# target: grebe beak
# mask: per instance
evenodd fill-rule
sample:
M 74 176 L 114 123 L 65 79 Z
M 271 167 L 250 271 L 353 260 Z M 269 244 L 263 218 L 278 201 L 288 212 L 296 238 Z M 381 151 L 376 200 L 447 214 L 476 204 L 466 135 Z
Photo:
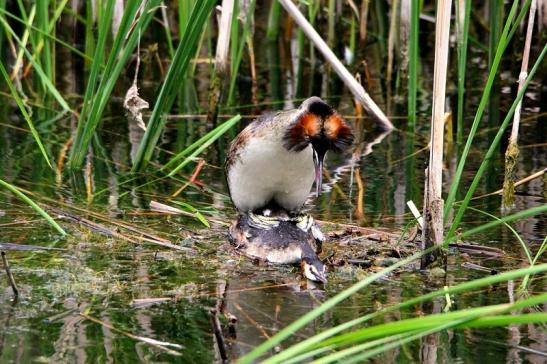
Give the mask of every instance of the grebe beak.
M 322 189 L 322 185 L 323 163 L 326 152 L 317 151 L 314 147 L 313 150 L 313 158 L 315 169 L 315 176 L 316 196 L 318 197 L 320 196 Z

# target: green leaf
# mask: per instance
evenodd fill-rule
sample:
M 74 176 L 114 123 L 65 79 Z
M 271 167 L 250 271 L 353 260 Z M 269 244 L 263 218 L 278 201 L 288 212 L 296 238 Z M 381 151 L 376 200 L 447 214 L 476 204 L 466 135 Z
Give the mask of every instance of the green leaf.
M 9 190 L 26 203 L 33 209 L 47 220 L 50 225 L 55 228 L 58 232 L 64 236 L 66 233 L 57 223 L 53 218 L 34 202 L 20 191 L 13 185 L 0 179 L 0 186 L 2 186 Z

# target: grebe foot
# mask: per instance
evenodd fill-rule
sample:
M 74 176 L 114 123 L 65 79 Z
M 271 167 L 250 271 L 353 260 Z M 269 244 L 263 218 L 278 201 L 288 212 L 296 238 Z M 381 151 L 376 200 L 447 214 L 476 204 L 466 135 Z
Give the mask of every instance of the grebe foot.
M 248 212 L 248 220 L 249 226 L 260 229 L 269 230 L 278 226 L 280 222 L 280 219 L 276 217 L 266 216 L 260 214 L 256 214 L 252 212 Z

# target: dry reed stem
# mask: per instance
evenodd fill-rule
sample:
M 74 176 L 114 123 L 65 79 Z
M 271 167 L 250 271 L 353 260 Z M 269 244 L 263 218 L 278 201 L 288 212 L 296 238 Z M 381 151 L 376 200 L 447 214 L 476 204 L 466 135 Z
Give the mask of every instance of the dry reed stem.
M 209 108 L 207 118 L 208 122 L 214 123 L 215 125 L 218 113 L 218 107 L 223 95 L 223 89 L 222 84 L 226 78 L 229 69 L 228 64 L 228 57 L 230 41 L 231 28 L 234 6 L 234 0 L 223 0 L 221 9 L 222 12 L 220 18 L 216 52 L 215 55 L 215 70 L 211 82 L 209 100 Z
M 424 248 L 428 248 L 433 245 L 443 244 L 443 217 L 442 180 L 443 158 L 445 111 L 445 103 L 450 25 L 451 5 L 451 0 L 439 0 L 437 4 L 435 48 L 435 57 L 433 87 L 433 94 L 431 140 L 430 156 L 426 184 L 426 197 L 424 201 L 424 217 L 425 223 L 423 233 Z M 444 258 L 443 250 L 437 249 L 435 253 L 424 255 L 421 261 L 422 269 L 438 257 Z
M 299 10 L 291 0 L 278 0 L 288 13 L 293 17 L 295 21 L 302 29 L 309 39 L 324 56 L 326 60 L 330 63 L 335 71 L 354 95 L 357 100 L 362 104 L 370 115 L 374 117 L 381 127 L 387 130 L 393 130 L 394 126 L 380 108 L 376 104 L 368 94 L 360 83 L 356 80 L 328 46 L 318 33 Z
M 519 75 L 519 81 L 518 89 L 517 93 L 521 91 L 527 75 L 530 51 L 535 15 L 537 7 L 537 0 L 532 0 L 529 11 L 529 16 L 522 61 L 520 74 Z M 509 141 L 511 143 L 517 143 L 520 120 L 521 111 L 522 103 L 522 99 L 517 105 L 514 113 L 512 130 L 511 135 Z

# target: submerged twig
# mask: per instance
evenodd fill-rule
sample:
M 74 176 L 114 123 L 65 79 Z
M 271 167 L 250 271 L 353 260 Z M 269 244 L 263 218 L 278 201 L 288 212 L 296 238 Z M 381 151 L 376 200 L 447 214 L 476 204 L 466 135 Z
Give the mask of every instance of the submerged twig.
M 391 130 L 395 128 L 390 121 L 380 108 L 376 104 L 358 81 L 352 75 L 328 46 L 291 0 L 279 0 L 285 9 L 294 19 L 315 46 L 322 52 L 326 59 L 332 66 L 335 71 L 354 95 L 365 108 L 369 114 L 375 118 L 385 130 Z
M 17 298 L 19 295 L 19 291 L 16 284 L 15 280 L 11 272 L 8 261 L 6 255 L 4 251 L 2 251 L 1 254 L 4 267 L 6 271 L 6 273 L 14 295 Z
M 168 353 L 172 355 L 179 356 L 183 355 L 179 352 L 171 349 L 165 346 L 170 346 L 179 349 L 183 348 L 181 345 L 162 341 L 157 340 L 136 335 L 122 330 L 115 327 L 110 324 L 100 320 L 87 314 L 83 312 L 80 312 L 79 315 L 84 318 L 91 321 L 101 325 L 113 331 L 123 335 L 127 337 L 150 345 L 155 348 L 159 349 Z

